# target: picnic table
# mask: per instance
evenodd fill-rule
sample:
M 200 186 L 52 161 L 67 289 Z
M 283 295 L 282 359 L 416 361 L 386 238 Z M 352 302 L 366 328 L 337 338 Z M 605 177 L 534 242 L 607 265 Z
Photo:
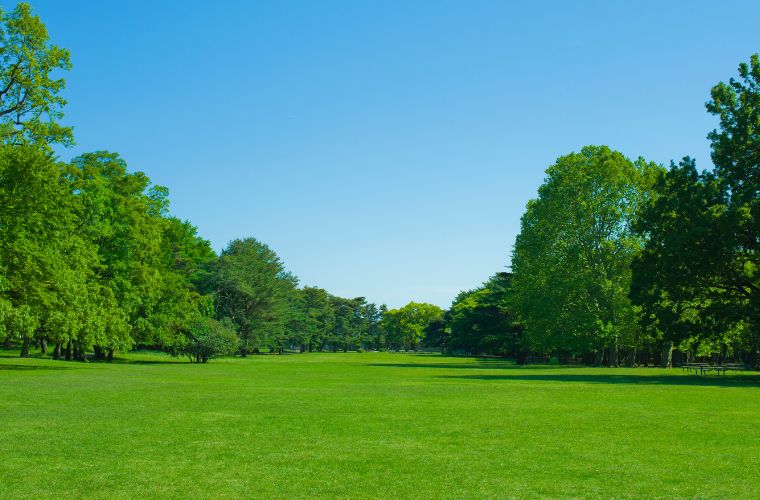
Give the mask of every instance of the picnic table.
M 728 363 L 720 365 L 712 365 L 708 363 L 686 363 L 682 365 L 682 371 L 686 371 L 689 372 L 693 370 L 695 374 L 699 373 L 701 375 L 712 372 L 719 374 L 724 374 L 728 371 L 742 371 L 746 370 L 746 365 L 739 363 Z
M 693 370 L 695 373 L 700 372 L 701 372 L 702 367 L 709 366 L 710 366 L 709 363 L 685 363 L 681 365 L 683 371 L 689 372 Z

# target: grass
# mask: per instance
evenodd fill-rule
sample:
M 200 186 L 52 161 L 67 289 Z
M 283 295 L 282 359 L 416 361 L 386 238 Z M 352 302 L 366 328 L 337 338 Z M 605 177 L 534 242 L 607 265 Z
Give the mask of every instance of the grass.
M 760 375 L 696 376 L 676 370 L 543 367 L 519 367 L 497 360 L 386 353 L 285 355 L 216 360 L 206 365 L 191 365 L 157 354 L 131 354 L 118 363 L 83 363 L 14 358 L 6 350 L 0 358 L 0 497 L 381 497 L 458 498 L 521 496 L 540 497 L 760 497 Z

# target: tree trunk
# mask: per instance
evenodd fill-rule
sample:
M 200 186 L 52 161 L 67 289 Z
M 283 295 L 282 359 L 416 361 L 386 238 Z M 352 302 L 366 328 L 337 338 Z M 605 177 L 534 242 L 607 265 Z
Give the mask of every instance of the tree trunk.
M 31 339 L 27 336 L 25 335 L 23 339 L 20 355 L 21 358 L 29 357 L 29 352 Z
M 668 368 L 672 368 L 672 360 L 673 342 L 666 342 L 663 348 L 662 357 L 662 367 Z
M 107 359 L 108 361 L 112 361 L 114 356 L 114 350 L 112 349 L 108 349 L 107 354 Z
M 747 358 L 747 363 L 754 369 L 760 368 L 760 360 L 758 356 L 758 335 L 757 330 L 753 321 L 750 325 L 750 349 Z
M 60 342 L 56 342 L 53 352 L 53 359 L 58 360 L 61 358 L 62 352 L 62 347 Z
M 76 358 L 78 361 L 83 362 L 87 362 L 86 351 L 84 348 L 81 344 L 82 343 L 77 343 Z
M 614 339 L 612 344 L 609 348 L 609 357 L 608 362 L 610 367 L 618 367 L 619 364 L 618 355 L 619 354 L 618 349 L 617 341 Z
M 67 343 L 65 353 L 65 360 L 67 361 L 71 361 L 72 359 L 72 342 L 70 339 Z
M 42 355 L 46 354 L 47 350 L 47 341 L 46 337 L 43 337 L 40 342 L 40 350 Z
M 596 366 L 601 366 L 603 362 L 604 354 L 604 349 L 600 349 L 596 351 L 596 354 L 594 364 Z

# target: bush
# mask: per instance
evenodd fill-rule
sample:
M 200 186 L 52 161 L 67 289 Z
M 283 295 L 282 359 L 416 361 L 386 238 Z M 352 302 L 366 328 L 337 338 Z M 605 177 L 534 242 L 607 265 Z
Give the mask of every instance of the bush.
M 237 351 L 239 340 L 230 322 L 222 322 L 209 318 L 204 318 L 192 323 L 186 332 L 186 339 L 182 346 L 173 354 L 177 355 L 182 354 L 186 356 L 192 361 L 198 363 L 206 363 L 209 359 L 220 356 L 231 355 Z
M 359 353 L 364 353 L 365 351 L 365 350 L 361 348 L 357 348 L 356 352 Z
M 548 364 L 551 365 L 559 365 L 559 361 L 557 357 L 556 356 L 552 356 L 549 361 Z

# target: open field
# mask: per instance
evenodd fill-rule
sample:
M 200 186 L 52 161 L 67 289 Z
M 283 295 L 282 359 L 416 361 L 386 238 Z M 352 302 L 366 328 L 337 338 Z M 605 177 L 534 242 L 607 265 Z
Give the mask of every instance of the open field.
M 379 353 L 285 355 L 216 360 L 207 365 L 191 365 L 157 354 L 132 354 L 115 363 L 81 363 L 14 358 L 9 351 L 0 360 L 0 430 L 0 497 L 140 496 L 227 497 L 351 497 L 656 496 L 749 498 L 760 496 L 760 375 L 698 376 L 681 374 L 681 370 L 518 367 L 500 360 Z

